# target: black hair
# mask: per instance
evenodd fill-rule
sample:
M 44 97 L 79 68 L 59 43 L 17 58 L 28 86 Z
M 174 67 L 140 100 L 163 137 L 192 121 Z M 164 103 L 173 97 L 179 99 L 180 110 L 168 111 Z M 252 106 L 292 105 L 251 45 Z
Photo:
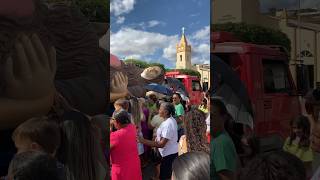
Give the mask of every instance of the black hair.
M 9 176 L 13 178 L 15 180 L 45 180 L 43 179 L 50 180 L 66 180 L 65 174 L 63 174 L 61 167 L 59 167 L 57 162 L 55 158 L 46 153 L 38 151 L 25 151 L 27 152 L 20 153 L 15 155 L 15 156 L 11 162 L 9 168 Z
M 272 151 L 274 152 L 269 152 L 259 155 L 250 162 L 245 168 L 241 170 L 239 176 L 238 180 L 247 180 L 251 179 L 260 180 L 298 180 L 302 180 L 306 179 L 306 171 L 303 162 L 298 158 L 296 156 L 284 151 Z
M 64 114 L 63 118 L 63 122 L 61 123 L 62 135 L 62 141 L 61 146 L 57 154 L 58 160 L 64 164 L 66 168 L 67 180 L 96 180 L 96 175 L 97 159 L 96 157 L 98 153 L 96 143 L 97 143 L 94 136 L 95 130 L 91 123 L 89 118 L 84 114 L 80 112 L 76 111 L 69 111 Z
M 303 130 L 302 131 L 303 134 L 301 138 L 299 143 L 299 147 L 309 147 L 310 143 L 310 138 L 309 140 L 310 134 L 310 125 L 309 121 L 307 117 L 302 115 L 299 115 L 299 116 L 291 120 L 290 125 L 292 127 L 294 125 L 298 126 L 296 127 Z M 289 144 L 291 145 L 293 140 L 296 138 L 296 133 L 295 135 L 292 131 L 289 138 Z
M 210 157 L 208 153 L 202 152 L 190 152 L 183 154 L 175 159 L 172 166 L 173 175 L 175 178 L 175 180 L 209 180 L 210 178 Z
M 247 139 L 248 143 L 248 145 L 251 149 L 252 151 L 250 155 L 248 156 L 252 158 L 253 157 L 260 153 L 260 142 L 259 138 L 254 135 L 251 135 L 253 136 L 249 136 Z
M 129 124 L 131 121 L 130 122 L 130 117 L 128 113 L 129 112 L 127 112 L 123 110 L 122 110 L 118 112 L 113 116 L 113 120 L 114 119 L 119 123 L 123 125 L 125 124 Z
M 161 104 L 158 100 L 156 103 L 156 108 L 159 109 L 161 105 Z
M 172 97 L 173 95 L 177 95 L 181 101 L 182 98 L 180 94 L 181 93 L 179 93 L 175 92 L 177 93 L 173 93 Z
M 224 116 L 229 114 L 227 109 L 225 105 L 221 100 L 216 98 L 212 98 L 211 101 L 213 102 L 211 102 L 213 106 L 218 108 L 219 110 L 220 115 L 223 115 Z

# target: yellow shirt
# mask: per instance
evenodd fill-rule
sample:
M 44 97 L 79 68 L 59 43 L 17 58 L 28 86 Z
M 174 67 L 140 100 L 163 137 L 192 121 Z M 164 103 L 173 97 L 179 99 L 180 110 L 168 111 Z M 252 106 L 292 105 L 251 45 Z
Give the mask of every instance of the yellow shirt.
M 289 138 L 287 138 L 284 144 L 283 149 L 283 150 L 288 152 L 294 155 L 304 162 L 312 162 L 314 158 L 314 156 L 312 151 L 310 147 L 299 147 L 299 145 L 295 142 L 293 140 L 291 145 L 289 145 Z
M 205 106 L 204 105 L 200 105 L 198 109 L 202 111 L 207 114 L 208 113 L 208 109 L 203 107 Z

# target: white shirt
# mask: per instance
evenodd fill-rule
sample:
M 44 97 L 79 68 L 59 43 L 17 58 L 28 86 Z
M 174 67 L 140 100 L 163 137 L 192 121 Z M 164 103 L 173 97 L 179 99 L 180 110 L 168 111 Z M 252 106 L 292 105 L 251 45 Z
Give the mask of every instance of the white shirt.
M 210 133 L 210 112 L 209 115 L 207 117 L 205 121 L 206 121 L 207 128 L 206 132 L 209 133 Z
M 178 128 L 176 120 L 172 117 L 171 117 L 164 121 L 163 121 L 157 130 L 157 134 L 156 141 L 159 142 L 161 138 L 165 138 L 169 140 L 163 148 L 159 148 L 159 151 L 162 157 L 164 157 L 173 154 L 178 153 Z
M 153 136 L 156 136 L 157 134 L 156 135 L 157 129 L 160 127 L 161 123 L 165 120 L 158 114 L 154 116 L 151 121 L 150 124 L 154 127 L 153 132 Z
M 320 178 L 320 167 L 318 167 L 316 171 L 312 177 L 311 180 L 319 180 Z

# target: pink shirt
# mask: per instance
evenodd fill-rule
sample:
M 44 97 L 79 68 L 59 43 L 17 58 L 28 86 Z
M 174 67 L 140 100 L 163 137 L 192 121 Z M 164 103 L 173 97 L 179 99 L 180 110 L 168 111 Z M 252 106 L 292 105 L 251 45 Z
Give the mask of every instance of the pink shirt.
M 138 153 L 136 136 L 137 134 L 135 125 L 129 124 L 124 128 L 110 133 L 110 142 L 113 146 L 110 152 L 111 162 L 112 166 L 111 173 L 112 180 L 142 180 L 142 176 L 139 156 Z

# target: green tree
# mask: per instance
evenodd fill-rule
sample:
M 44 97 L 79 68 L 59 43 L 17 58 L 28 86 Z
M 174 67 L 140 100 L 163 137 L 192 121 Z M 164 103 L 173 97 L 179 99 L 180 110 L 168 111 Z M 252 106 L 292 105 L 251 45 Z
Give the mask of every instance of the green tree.
M 248 42 L 256 44 L 267 45 L 279 45 L 285 47 L 290 53 L 291 49 L 291 44 L 290 40 L 287 36 L 287 35 L 282 32 L 281 31 L 256 25 L 243 23 L 225 23 L 221 24 L 216 24 L 212 25 L 212 30 L 215 31 L 224 31 L 233 33 L 235 37 L 244 42 Z
M 134 64 L 139 67 L 144 69 L 152 66 L 158 66 L 164 70 L 165 70 L 165 66 L 163 64 L 159 63 L 149 63 L 145 61 L 134 59 L 128 59 L 123 62 L 127 63 L 131 63 Z
M 141 60 L 133 59 L 128 59 L 123 62 L 128 63 L 134 64 L 139 67 L 144 69 L 145 68 L 149 67 L 149 64 L 146 62 Z

